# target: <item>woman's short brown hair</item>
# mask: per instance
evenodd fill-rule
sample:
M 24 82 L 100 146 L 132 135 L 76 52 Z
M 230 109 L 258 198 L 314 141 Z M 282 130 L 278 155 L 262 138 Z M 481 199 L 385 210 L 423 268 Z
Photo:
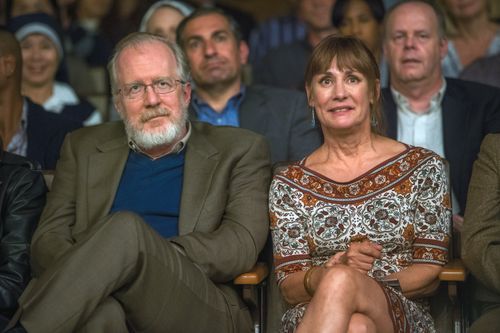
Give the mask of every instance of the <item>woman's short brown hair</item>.
M 375 57 L 362 41 L 354 37 L 331 35 L 322 40 L 314 49 L 306 68 L 305 77 L 305 84 L 308 91 L 311 90 L 313 78 L 316 74 L 324 73 L 329 69 L 334 58 L 336 61 L 337 65 L 340 70 L 347 69 L 355 70 L 363 75 L 367 80 L 369 89 L 373 93 L 374 100 L 371 106 L 372 131 L 381 134 L 383 133 L 383 118 L 381 113 L 380 98 L 380 71 Z

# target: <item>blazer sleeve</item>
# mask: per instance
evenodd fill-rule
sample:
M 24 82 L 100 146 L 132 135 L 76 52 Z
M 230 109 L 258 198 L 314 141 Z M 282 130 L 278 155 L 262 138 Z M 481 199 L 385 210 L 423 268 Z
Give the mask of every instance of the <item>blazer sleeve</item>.
M 16 309 L 18 299 L 31 277 L 30 268 L 29 253 L 31 238 L 39 220 L 40 215 L 45 204 L 46 194 L 46 189 L 43 177 L 40 172 L 32 171 L 20 166 L 11 176 L 7 185 L 6 194 L 4 198 L 2 216 L 3 230 L 0 241 L 0 308 L 3 314 Z
M 48 194 L 48 200 L 41 216 L 39 225 L 33 236 L 31 255 L 31 264 L 34 276 L 38 276 L 44 269 L 48 267 L 67 251 L 74 244 L 74 240 L 72 236 L 72 229 L 76 220 L 76 195 L 77 161 L 72 146 L 71 138 L 73 134 L 68 134 L 62 146 L 60 158 L 56 170 L 57 176 L 54 180 L 51 191 Z
M 268 190 L 270 179 L 270 164 L 268 147 L 263 138 L 259 136 L 251 143 L 246 151 L 238 160 L 234 161 L 234 167 L 228 172 L 229 182 L 227 189 L 227 199 L 220 223 L 217 229 L 211 232 L 204 232 L 196 231 L 180 236 L 172 238 L 172 242 L 180 246 L 188 257 L 195 263 L 215 282 L 226 282 L 253 267 L 262 248 L 267 238 L 269 225 L 268 220 Z M 202 217 L 199 222 L 204 222 Z
M 491 134 L 486 136 L 482 144 L 480 152 L 474 165 L 470 183 L 462 233 L 462 256 L 465 263 L 475 277 L 479 279 L 484 285 L 500 294 L 500 173 L 500 134 Z

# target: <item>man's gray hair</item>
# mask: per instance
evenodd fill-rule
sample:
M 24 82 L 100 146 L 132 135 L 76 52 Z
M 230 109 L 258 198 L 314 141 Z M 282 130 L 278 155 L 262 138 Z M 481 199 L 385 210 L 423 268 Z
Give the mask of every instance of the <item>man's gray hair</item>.
M 176 71 L 181 81 L 188 82 L 189 80 L 189 69 L 182 50 L 174 43 L 161 36 L 151 34 L 143 32 L 134 32 L 123 38 L 115 47 L 113 55 L 108 64 L 108 70 L 110 77 L 110 81 L 112 94 L 116 94 L 118 91 L 117 82 L 118 84 L 117 59 L 124 50 L 132 47 L 137 49 L 144 44 L 155 43 L 160 43 L 166 46 L 173 52 L 176 62 Z

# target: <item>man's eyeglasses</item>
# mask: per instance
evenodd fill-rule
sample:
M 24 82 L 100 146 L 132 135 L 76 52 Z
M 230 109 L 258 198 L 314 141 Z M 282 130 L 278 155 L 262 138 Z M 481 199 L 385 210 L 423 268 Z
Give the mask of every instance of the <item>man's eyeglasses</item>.
M 155 80 L 150 84 L 146 84 L 138 82 L 124 85 L 121 89 L 118 90 L 118 93 L 120 93 L 124 96 L 130 99 L 136 99 L 143 98 L 145 94 L 147 87 L 150 86 L 156 94 L 167 94 L 173 92 L 176 88 L 178 84 L 185 84 L 185 81 L 167 77 L 163 78 L 159 78 Z

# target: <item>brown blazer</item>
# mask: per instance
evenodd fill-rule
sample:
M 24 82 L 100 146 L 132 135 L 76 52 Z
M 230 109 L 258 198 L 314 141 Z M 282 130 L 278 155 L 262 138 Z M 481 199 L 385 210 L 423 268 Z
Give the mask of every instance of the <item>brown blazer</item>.
M 219 127 L 193 122 L 192 133 L 187 145 L 179 223 L 179 236 L 170 239 L 185 249 L 186 255 L 206 272 L 207 276 L 217 283 L 224 283 L 252 267 L 266 240 L 268 229 L 267 199 L 270 176 L 270 159 L 267 145 L 262 137 L 247 130 L 225 127 Z M 90 228 L 109 213 L 129 152 L 126 136 L 121 121 L 82 129 L 68 135 L 63 145 L 52 188 L 32 243 L 32 265 L 36 276 L 85 236 Z
M 462 235 L 462 256 L 465 263 L 472 273 L 481 283 L 475 293 L 477 298 L 484 301 L 500 302 L 500 134 L 488 134 L 483 141 L 478 158 L 474 164 L 469 189 Z

